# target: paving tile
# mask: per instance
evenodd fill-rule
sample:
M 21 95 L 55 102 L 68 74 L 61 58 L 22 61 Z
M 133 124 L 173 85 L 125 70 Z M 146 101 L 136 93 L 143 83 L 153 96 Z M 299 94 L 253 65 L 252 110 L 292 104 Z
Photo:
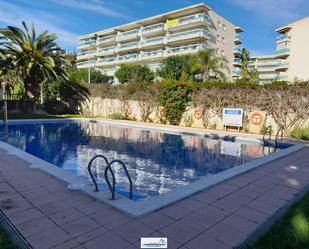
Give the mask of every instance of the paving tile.
M 77 241 L 73 239 L 66 241 L 57 245 L 58 246 L 53 247 L 53 249 L 68 249 L 77 248 L 75 247 L 80 246 L 80 243 Z
M 215 202 L 209 205 L 212 205 L 221 209 L 228 213 L 230 213 L 234 212 L 244 206 L 246 204 L 243 204 L 237 203 L 231 200 L 227 199 L 220 199 Z
M 195 237 L 201 233 L 200 231 L 194 228 L 189 226 L 182 222 L 178 221 L 178 222 L 173 223 L 159 231 L 161 232 L 167 236 L 167 237 L 172 239 L 183 244 Z
M 217 200 L 219 197 L 212 195 L 206 191 L 202 191 L 204 192 L 201 192 L 192 196 L 192 198 L 204 203 L 207 204 L 211 203 Z
M 42 212 L 35 208 L 31 208 L 20 212 L 14 213 L 10 215 L 9 216 L 11 222 L 15 224 L 13 225 L 18 225 L 24 223 L 40 218 L 41 218 L 45 215 Z
M 87 215 L 90 215 L 97 212 L 102 211 L 108 208 L 111 208 L 104 204 L 97 201 L 89 203 L 88 203 L 76 206 L 77 209 L 83 213 Z
M 115 233 L 112 231 L 110 232 L 105 233 L 102 235 L 98 236 L 98 237 L 87 242 L 82 245 L 84 247 L 87 249 L 124 249 L 129 246 L 130 246 L 130 244 Z
M 67 209 L 71 207 L 71 205 L 67 203 L 62 200 L 57 200 L 43 205 L 38 207 L 41 211 L 47 215 L 51 215 L 63 210 Z
M 191 198 L 187 198 L 183 200 L 177 202 L 176 205 L 180 206 L 187 209 L 191 211 L 195 211 L 200 208 L 205 206 L 205 203 L 201 202 L 190 197 Z
M 71 208 L 64 210 L 51 215 L 48 217 L 52 220 L 57 224 L 59 225 L 75 220 L 85 216 L 85 215 L 76 209 L 74 208 Z
M 137 220 L 133 220 L 125 225 L 126 226 L 121 226 L 114 229 L 115 234 L 116 233 L 123 238 L 131 243 L 133 243 L 139 241 L 141 237 L 146 237 L 155 231 Z
M 235 214 L 232 214 L 221 221 L 220 223 L 224 224 L 231 227 L 235 230 L 237 230 L 241 232 L 243 234 L 248 235 L 254 232 L 259 226 L 259 224 L 255 223 Z
M 209 216 L 213 219 L 217 221 L 219 221 L 226 217 L 228 214 L 229 213 L 225 211 L 217 207 L 216 207 L 209 205 L 197 211 L 197 213 L 199 213 L 205 216 L 209 217 Z
M 162 238 L 167 238 L 167 245 L 168 249 L 178 249 L 182 248 L 182 246 L 183 243 L 181 243 L 172 239 L 173 238 L 169 238 L 164 234 L 160 232 L 157 231 L 155 232 L 149 236 L 146 237 L 152 237 L 159 238 L 164 237 Z M 136 244 L 137 248 L 139 249 L 141 248 L 140 244 L 141 245 L 140 241 L 137 243 Z M 183 248 L 183 249 L 187 249 L 185 248 Z
M 253 222 L 260 224 L 264 223 L 268 218 L 268 215 L 264 213 L 262 213 L 258 211 L 247 207 L 244 207 L 239 210 L 235 212 L 235 214 Z
M 190 215 L 180 220 L 180 221 L 189 226 L 193 227 L 198 230 L 202 232 L 205 231 L 212 226 L 218 222 L 216 219 L 211 218 L 211 216 L 207 216 L 200 213 L 194 213 Z
M 100 227 L 100 224 L 96 222 L 92 219 L 89 217 L 84 217 L 61 225 L 61 228 L 69 234 L 70 236 L 74 238 L 86 233 L 88 233 L 95 230 Z
M 265 194 L 256 199 L 256 201 L 258 201 L 268 204 L 272 206 L 277 207 L 279 208 L 284 206 L 286 203 L 286 201 L 278 198 L 273 194 L 269 193 L 268 193 L 266 194 Z
M 27 238 L 28 242 L 32 245 L 34 249 L 45 249 L 53 247 L 61 244 L 71 240 L 70 236 L 67 235 L 64 231 L 57 227 L 50 230 L 48 230 Z
M 202 234 L 185 244 L 186 248 L 191 249 L 227 249 L 231 248 L 231 247 L 216 239 L 205 234 Z
M 229 194 L 239 188 L 227 183 L 223 183 L 218 185 L 217 185 L 207 190 L 208 193 L 217 197 L 221 197 L 220 198 Z
M 84 243 L 97 237 L 109 231 L 108 229 L 102 226 L 97 229 L 90 232 L 77 237 L 76 238 L 77 241 L 79 241 L 79 243 Z
M 268 215 L 272 215 L 280 208 L 275 207 L 265 203 L 258 201 L 254 201 L 252 202 L 248 204 L 247 203 L 247 207 L 254 209 L 260 212 L 264 213 Z
M 17 198 L 14 197 L 18 195 L 10 195 L 9 194 L 8 198 L 0 200 L 0 208 L 4 213 L 8 215 L 11 214 L 26 210 L 32 208 L 32 205 L 25 199 L 20 196 Z
M 217 224 L 205 232 L 205 234 L 214 238 L 217 240 L 221 241 L 221 242 L 233 247 L 237 246 L 240 243 L 246 238 L 246 236 L 240 232 L 226 225 L 219 223 Z
M 185 208 L 176 205 L 172 205 L 170 206 L 169 206 L 160 210 L 159 212 L 175 220 L 178 220 L 190 214 L 191 212 L 191 211 Z
M 57 227 L 55 223 L 54 223 L 49 219 L 45 217 L 41 218 L 33 220 L 17 225 L 18 230 L 22 233 L 24 237 L 28 237 L 39 233 L 44 231 L 52 229 Z
M 109 229 L 113 229 L 114 228 L 125 224 L 131 221 L 133 219 L 128 216 L 112 208 L 110 208 L 93 214 L 89 216 L 97 222 Z
M 157 212 L 156 212 L 139 219 L 139 221 L 153 229 L 158 230 L 163 228 L 175 221 L 167 216 L 166 216 Z

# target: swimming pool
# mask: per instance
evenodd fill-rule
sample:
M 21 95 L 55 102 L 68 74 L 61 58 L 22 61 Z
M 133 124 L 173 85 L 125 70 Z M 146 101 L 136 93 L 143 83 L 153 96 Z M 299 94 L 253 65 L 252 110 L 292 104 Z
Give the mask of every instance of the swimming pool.
M 83 178 L 90 180 L 87 170 L 87 166 L 90 159 L 97 154 L 105 155 L 109 160 L 118 159 L 122 160 L 127 166 L 134 185 L 133 196 L 134 202 L 152 198 L 169 192 L 176 188 L 189 185 L 202 177 L 214 175 L 224 171 L 270 154 L 274 152 L 274 148 L 257 144 L 249 144 L 219 140 L 209 139 L 202 136 L 181 134 L 171 134 L 167 132 L 120 126 L 100 122 L 76 121 L 70 121 L 15 123 L 9 124 L 7 135 L 0 138 L 5 142 Z M 117 185 L 116 192 L 121 195 L 128 196 L 128 181 L 121 167 L 114 167 Z M 101 189 L 107 188 L 103 177 L 104 169 L 101 162 L 97 159 L 94 169 Z

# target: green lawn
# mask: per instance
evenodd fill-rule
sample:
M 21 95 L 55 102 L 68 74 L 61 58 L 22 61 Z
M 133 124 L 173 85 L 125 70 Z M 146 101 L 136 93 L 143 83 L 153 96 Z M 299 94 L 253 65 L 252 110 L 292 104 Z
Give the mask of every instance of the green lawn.
M 89 117 L 89 116 L 77 114 L 67 114 L 59 115 L 41 114 L 8 114 L 8 119 L 47 119 L 60 118 L 58 119 L 65 118 L 85 118 Z M 3 119 L 3 115 L 4 114 L 0 113 L 0 119 Z
M 0 248 L 3 249 L 17 249 L 17 248 L 12 242 L 9 236 L 4 229 L 0 226 Z
M 251 249 L 309 249 L 309 191 L 303 198 L 292 206 L 283 217 L 274 224 L 269 231 L 258 240 L 253 246 L 249 247 Z

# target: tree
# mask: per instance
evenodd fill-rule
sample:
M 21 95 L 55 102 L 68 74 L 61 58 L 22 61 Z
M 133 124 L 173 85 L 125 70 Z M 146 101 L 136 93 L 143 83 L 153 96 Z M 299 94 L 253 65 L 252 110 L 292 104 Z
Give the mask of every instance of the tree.
M 119 69 L 115 72 L 115 75 L 118 79 L 120 83 L 134 83 L 139 82 L 137 83 L 143 82 L 148 83 L 153 81 L 154 79 L 154 74 L 147 65 L 133 64 L 122 64 Z
M 175 56 L 171 56 L 163 60 L 161 68 L 158 71 L 158 75 L 164 79 L 176 80 L 180 80 L 180 78 L 184 75 L 191 76 L 190 64 L 189 63 L 190 56 L 188 55 L 179 55 Z
M 192 72 L 195 74 L 202 74 L 203 78 L 203 81 L 207 81 L 211 78 L 217 78 L 224 79 L 226 78 L 225 73 L 229 71 L 228 62 L 226 58 L 222 56 L 216 56 L 214 52 L 214 50 L 210 49 L 208 50 L 200 50 L 196 55 L 192 56 L 191 60 L 190 61 Z
M 88 70 L 86 69 L 76 69 L 68 72 L 68 77 L 70 81 L 78 82 L 82 84 L 84 84 L 88 83 Z M 108 83 L 110 77 L 97 71 L 91 71 L 90 76 L 90 82 L 93 83 L 97 84 L 104 83 Z
M 36 111 L 36 104 L 40 98 L 41 92 L 43 85 L 47 80 L 49 78 L 57 79 L 60 77 L 67 80 L 67 76 L 65 66 L 67 62 L 61 53 L 58 51 L 62 51 L 55 41 L 58 37 L 54 34 L 50 34 L 46 31 L 38 35 L 33 24 L 30 30 L 24 21 L 22 22 L 23 30 L 17 27 L 9 26 L 6 28 L 1 28 L 0 33 L 3 37 L 3 41 L 0 45 L 0 53 L 5 54 L 6 58 L 5 61 L 12 60 L 16 74 L 20 75 L 20 77 L 25 89 L 25 97 L 31 104 L 31 111 Z
M 259 74 L 257 69 L 255 68 L 250 68 L 249 64 L 250 62 L 250 53 L 248 49 L 244 48 L 243 47 L 241 58 L 242 63 L 241 72 L 240 76 L 241 80 L 251 82 L 255 82 L 257 83 L 259 79 Z

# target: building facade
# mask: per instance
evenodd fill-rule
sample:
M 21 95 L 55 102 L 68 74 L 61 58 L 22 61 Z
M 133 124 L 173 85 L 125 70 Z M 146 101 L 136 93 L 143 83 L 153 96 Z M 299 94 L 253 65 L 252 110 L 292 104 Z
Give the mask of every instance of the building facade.
M 256 68 L 259 71 L 261 83 L 269 83 L 275 80 L 286 81 L 305 80 L 309 80 L 309 74 L 308 63 L 307 61 L 309 57 L 309 17 L 307 17 L 276 30 L 278 34 L 276 41 L 276 49 L 275 54 L 262 56 L 253 56 L 251 62 L 251 66 Z
M 101 71 L 109 76 L 114 76 L 115 72 L 120 65 L 126 63 L 135 63 L 146 64 L 154 71 L 160 67 L 163 59 L 169 56 L 195 53 L 200 50 L 207 49 L 214 49 L 217 56 L 225 56 L 229 63 L 229 70 L 228 75 L 230 79 L 241 65 L 240 55 L 241 51 L 242 37 L 238 34 L 244 31 L 241 28 L 233 24 L 213 11 L 206 5 L 202 3 L 156 16 L 108 29 L 89 34 L 79 37 L 77 63 L 77 68 L 89 68 Z

